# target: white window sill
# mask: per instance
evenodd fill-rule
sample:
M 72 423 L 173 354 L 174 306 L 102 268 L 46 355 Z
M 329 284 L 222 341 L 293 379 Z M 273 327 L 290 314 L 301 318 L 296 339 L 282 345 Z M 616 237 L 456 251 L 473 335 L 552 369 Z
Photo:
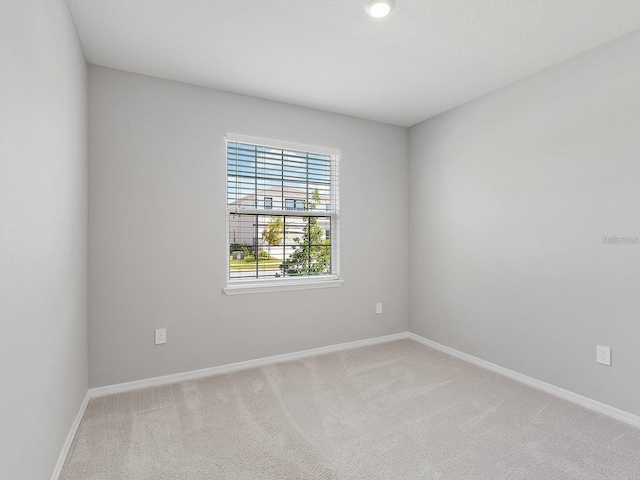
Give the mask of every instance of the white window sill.
M 228 282 L 227 287 L 222 289 L 226 295 L 234 295 L 264 293 L 280 291 L 288 291 L 303 290 L 325 288 L 340 287 L 344 281 L 336 276 L 318 278 L 314 277 L 297 278 L 274 280 L 263 280 L 232 282 Z

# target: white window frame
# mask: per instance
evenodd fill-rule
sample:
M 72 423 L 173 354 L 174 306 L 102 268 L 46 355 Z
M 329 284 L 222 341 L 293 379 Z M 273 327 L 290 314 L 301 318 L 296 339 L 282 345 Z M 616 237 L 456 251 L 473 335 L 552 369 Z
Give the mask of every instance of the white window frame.
M 287 277 L 276 279 L 261 279 L 257 278 L 245 279 L 229 279 L 230 261 L 229 248 L 231 243 L 230 232 L 230 218 L 233 213 L 264 215 L 272 215 L 277 212 L 287 215 L 301 216 L 301 211 L 296 209 L 287 211 L 282 204 L 282 210 L 254 209 L 237 209 L 226 205 L 226 286 L 222 291 L 227 295 L 262 293 L 277 291 L 289 291 L 338 287 L 344 283 L 340 275 L 340 230 L 338 170 L 340 151 L 336 149 L 276 140 L 237 134 L 227 133 L 225 137 L 225 171 L 227 159 L 227 142 L 234 142 L 250 144 L 332 156 L 335 163 L 331 166 L 335 173 L 332 177 L 331 192 L 331 200 L 334 206 L 333 211 L 329 212 L 308 212 L 303 216 L 314 216 L 318 215 L 331 218 L 331 246 L 332 274 L 317 276 Z

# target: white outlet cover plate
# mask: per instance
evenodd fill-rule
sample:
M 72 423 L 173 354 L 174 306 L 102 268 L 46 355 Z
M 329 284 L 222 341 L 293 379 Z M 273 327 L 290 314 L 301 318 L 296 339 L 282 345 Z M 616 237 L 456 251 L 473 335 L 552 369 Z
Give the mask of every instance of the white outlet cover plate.
M 597 345 L 597 351 L 596 362 L 604 365 L 611 366 L 611 351 L 610 347 L 605 346 Z
M 162 344 L 166 344 L 166 330 L 167 329 L 164 328 L 160 329 L 156 329 L 155 332 L 155 344 L 157 345 Z

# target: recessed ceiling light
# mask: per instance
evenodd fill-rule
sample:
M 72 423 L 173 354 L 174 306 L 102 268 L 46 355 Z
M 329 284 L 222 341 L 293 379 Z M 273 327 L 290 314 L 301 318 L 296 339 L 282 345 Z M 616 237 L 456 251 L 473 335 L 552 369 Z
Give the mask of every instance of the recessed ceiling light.
M 365 8 L 369 15 L 375 18 L 380 18 L 385 16 L 389 14 L 395 5 L 394 0 L 369 0 Z

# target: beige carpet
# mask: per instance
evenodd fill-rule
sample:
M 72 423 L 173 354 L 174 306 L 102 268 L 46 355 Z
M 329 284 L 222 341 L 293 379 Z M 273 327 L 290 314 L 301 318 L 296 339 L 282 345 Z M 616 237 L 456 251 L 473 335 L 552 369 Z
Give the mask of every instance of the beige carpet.
M 476 367 L 409 340 L 400 341 L 239 372 L 99 398 L 90 401 L 60 478 L 66 480 L 125 479 L 129 480 L 274 479 L 475 479 L 640 480 L 640 430 Z

